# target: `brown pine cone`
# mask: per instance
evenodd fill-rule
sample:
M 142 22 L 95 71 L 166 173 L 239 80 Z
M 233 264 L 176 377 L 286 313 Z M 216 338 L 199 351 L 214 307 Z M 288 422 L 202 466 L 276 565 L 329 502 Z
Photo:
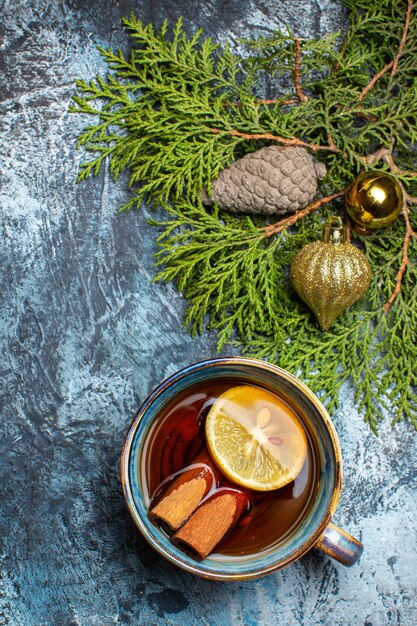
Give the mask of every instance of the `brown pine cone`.
M 318 180 L 324 177 L 326 168 L 324 164 L 314 160 L 303 147 L 288 147 L 268 146 L 246 155 L 221 172 L 216 180 L 212 184 L 212 192 L 210 198 L 204 190 L 201 195 L 204 203 L 209 205 L 216 201 L 220 208 L 238 213 L 277 215 L 292 213 L 304 208 L 312 201 L 316 194 Z

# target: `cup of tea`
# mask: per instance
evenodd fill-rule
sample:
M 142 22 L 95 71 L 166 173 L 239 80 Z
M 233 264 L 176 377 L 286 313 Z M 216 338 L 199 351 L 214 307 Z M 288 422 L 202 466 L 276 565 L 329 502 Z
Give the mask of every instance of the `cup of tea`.
M 139 409 L 127 433 L 121 459 L 121 479 L 128 508 L 139 530 L 152 547 L 169 561 L 188 572 L 214 580 L 239 580 L 261 577 L 289 565 L 314 547 L 350 567 L 360 558 L 364 548 L 359 541 L 331 523 L 342 489 L 342 458 L 337 433 L 325 408 L 307 386 L 290 373 L 274 365 L 250 358 L 229 357 L 211 359 L 194 364 L 169 377 L 152 392 Z M 226 435 L 231 446 L 242 446 L 242 482 L 233 480 L 235 469 L 230 470 L 227 455 L 223 466 L 215 456 L 221 453 L 221 430 L 218 436 L 220 453 L 207 443 L 207 421 L 223 413 L 215 407 L 228 407 L 224 398 L 263 398 L 257 415 L 259 436 L 241 445 L 239 432 L 230 428 Z M 265 447 L 278 450 L 277 458 L 286 460 L 282 441 L 287 437 L 303 452 L 297 470 L 280 483 L 280 474 L 271 474 L 271 489 L 261 489 L 257 483 L 245 483 L 245 468 L 251 460 L 258 463 L 263 433 L 271 434 Z M 269 424 L 274 418 L 275 411 L 285 434 L 272 432 Z M 289 420 L 291 428 L 283 427 Z

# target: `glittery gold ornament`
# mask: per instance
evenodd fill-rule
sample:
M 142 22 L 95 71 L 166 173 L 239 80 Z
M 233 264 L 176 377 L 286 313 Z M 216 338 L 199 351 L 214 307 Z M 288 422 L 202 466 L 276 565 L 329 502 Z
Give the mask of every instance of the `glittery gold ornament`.
M 340 217 L 332 216 L 324 226 L 322 240 L 311 243 L 302 248 L 294 260 L 291 269 L 291 277 L 294 287 L 298 294 L 312 310 L 316 316 L 322 330 L 328 330 L 340 314 L 363 296 L 369 287 L 371 276 L 370 266 L 364 254 L 357 248 L 346 241 L 346 230 Z
M 348 213 L 355 224 L 355 230 L 361 234 L 368 234 L 375 229 L 386 226 L 397 218 L 401 211 L 403 204 L 403 195 L 402 190 L 396 178 L 385 171 L 368 171 L 360 174 L 350 186 L 346 193 L 346 205 Z

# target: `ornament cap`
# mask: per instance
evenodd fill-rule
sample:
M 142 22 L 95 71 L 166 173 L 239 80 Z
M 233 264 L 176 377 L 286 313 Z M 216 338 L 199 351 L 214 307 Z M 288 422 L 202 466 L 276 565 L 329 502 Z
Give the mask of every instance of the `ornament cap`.
M 331 216 L 324 225 L 323 229 L 323 233 L 322 240 L 326 243 L 333 243 L 334 245 L 338 245 L 346 243 L 346 228 L 342 220 L 339 216 Z

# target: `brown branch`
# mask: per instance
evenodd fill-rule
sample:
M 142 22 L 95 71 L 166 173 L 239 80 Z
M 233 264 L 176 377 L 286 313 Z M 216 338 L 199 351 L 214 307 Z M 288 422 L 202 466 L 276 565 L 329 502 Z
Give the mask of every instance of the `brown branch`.
M 300 102 L 307 102 L 308 98 L 303 92 L 301 86 L 300 69 L 301 47 L 301 39 L 296 37 L 295 42 L 295 52 L 294 75 L 293 73 L 294 79 L 294 85 L 297 96 Z
M 396 285 L 389 299 L 384 307 L 384 313 L 387 314 L 392 304 L 401 291 L 403 276 L 407 266 L 411 263 L 408 254 L 409 243 L 411 238 L 417 239 L 417 233 L 412 229 L 409 217 L 409 211 L 408 202 L 410 198 L 403 189 L 404 195 L 403 208 L 402 212 L 405 225 L 405 231 L 404 240 L 402 248 L 402 261 L 396 277 Z
M 289 98 L 284 100 L 278 99 L 257 99 L 254 104 L 269 105 L 280 104 L 280 106 L 286 106 L 300 103 L 299 100 L 294 98 Z M 238 101 L 233 102 L 225 101 L 222 105 L 226 107 L 229 106 L 233 106 L 238 107 L 243 106 L 243 103 Z
M 409 170 L 403 170 L 398 167 L 395 162 L 392 153 L 392 149 L 385 148 L 381 148 L 375 152 L 370 154 L 365 157 L 361 157 L 361 160 L 365 163 L 371 165 L 375 163 L 380 160 L 383 160 L 389 167 L 392 172 L 398 175 L 413 177 L 417 177 L 417 172 L 407 171 Z
M 289 105 L 298 104 L 299 100 L 294 98 L 290 98 L 285 100 L 281 101 L 278 99 L 269 99 L 271 100 L 265 99 L 261 99 L 257 101 L 257 103 L 267 105 L 271 105 L 275 104 L 280 103 L 281 106 L 285 106 Z
M 391 76 L 394 76 L 397 70 L 399 60 L 402 56 L 403 50 L 408 33 L 410 21 L 411 12 L 413 7 L 413 0 L 408 0 L 408 3 L 406 17 L 403 34 L 397 54 L 394 60 L 392 69 Z
M 395 162 L 391 151 L 387 151 L 382 157 L 382 159 L 389 167 L 392 172 L 398 175 L 404 175 L 412 177 L 416 177 L 417 176 L 417 172 L 410 172 L 412 171 L 403 170 L 398 167 Z
M 382 77 L 393 65 L 395 60 L 391 60 L 387 65 L 386 64 L 382 70 L 375 75 L 362 91 L 359 96 L 358 101 L 362 101 L 365 96 L 373 87 L 380 77 Z
M 377 150 L 376 152 L 368 154 L 367 156 L 361 157 L 361 160 L 365 163 L 371 165 L 380 160 L 384 158 L 387 154 L 391 154 L 391 153 L 390 149 L 384 147 Z
M 346 190 L 343 190 L 319 199 L 309 205 L 303 209 L 286 218 L 262 228 L 259 230 L 263 231 L 265 237 L 269 237 L 292 225 L 300 219 L 302 219 L 313 212 L 320 207 L 327 204 L 336 198 L 343 196 Z
M 392 68 L 391 76 L 394 76 L 397 70 L 398 63 L 402 55 L 409 28 L 411 12 L 413 7 L 413 0 L 408 0 L 408 4 L 406 16 L 403 33 L 399 47 L 397 53 L 394 58 L 381 69 L 370 81 L 365 87 L 360 94 L 358 98 L 361 102 L 368 92 L 373 88 L 375 84 L 386 72 Z
M 337 147 L 334 142 L 331 134 L 329 131 L 328 136 L 328 144 L 329 148 L 333 149 L 333 151 L 338 151 Z
M 289 146 L 300 146 L 308 148 L 314 151 L 318 151 L 322 150 L 337 153 L 341 151 L 335 146 L 312 144 L 303 141 L 295 137 L 289 138 L 281 137 L 270 133 L 254 134 L 245 133 L 234 130 L 222 130 L 215 128 L 210 128 L 210 133 L 217 134 L 225 133 L 235 137 L 238 137 L 249 140 L 268 140 L 280 143 Z

